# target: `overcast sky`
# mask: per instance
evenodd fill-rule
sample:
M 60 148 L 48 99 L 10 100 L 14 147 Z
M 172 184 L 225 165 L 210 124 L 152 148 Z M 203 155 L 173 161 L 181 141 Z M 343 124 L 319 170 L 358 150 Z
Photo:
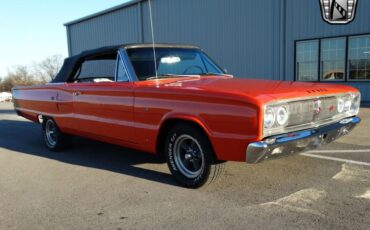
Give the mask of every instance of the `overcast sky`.
M 9 0 L 0 2 L 0 77 L 6 75 L 8 69 L 15 65 L 29 65 L 33 63 L 55 54 L 61 54 L 66 57 L 68 53 L 67 46 L 66 31 L 63 25 L 65 23 L 82 17 L 120 4 L 129 0 Z

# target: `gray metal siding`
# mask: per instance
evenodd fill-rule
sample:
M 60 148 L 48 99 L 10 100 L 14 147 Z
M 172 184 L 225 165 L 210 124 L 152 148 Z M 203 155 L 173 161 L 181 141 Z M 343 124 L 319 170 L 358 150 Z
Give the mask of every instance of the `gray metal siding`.
M 190 43 L 198 45 L 201 47 L 222 66 L 237 76 L 242 77 L 251 77 L 260 78 L 279 79 L 279 63 L 274 60 L 279 60 L 279 44 L 280 40 L 279 31 L 279 12 L 279 1 L 273 0 L 263 0 L 255 1 L 235 0 L 231 1 L 219 0 L 189 0 L 185 1 L 181 0 L 155 0 L 153 6 L 153 14 L 155 34 L 155 38 L 158 42 L 181 43 Z M 143 5 L 144 36 L 146 43 L 151 41 L 148 5 L 146 1 Z M 260 27 L 261 22 L 267 26 Z
M 347 25 L 330 25 L 322 20 L 319 0 L 225 0 L 152 0 L 155 36 L 156 43 L 179 43 L 194 44 L 201 47 L 222 66 L 238 77 L 246 77 L 282 80 L 294 80 L 294 44 L 296 40 L 366 33 L 370 33 L 370 0 L 359 0 L 355 20 Z M 84 50 L 108 45 L 141 42 L 151 42 L 151 37 L 148 5 L 147 1 L 135 0 L 122 8 L 118 7 L 66 24 L 67 28 L 70 55 L 74 55 Z M 362 90 L 363 99 L 370 102 L 370 82 L 348 83 Z
M 280 32 L 279 28 L 280 22 L 276 18 L 280 18 L 280 5 L 278 0 L 261 0 L 257 1 L 233 0 L 232 2 L 223 0 L 152 0 L 155 35 L 155 41 L 161 43 L 182 43 L 199 45 L 222 66 L 235 75 L 245 77 L 280 79 L 280 63 L 274 60 L 280 60 Z M 74 24 L 70 25 L 71 49 L 71 55 L 78 53 L 83 50 L 101 46 L 121 43 L 142 42 L 151 42 L 151 37 L 148 4 L 147 0 L 123 9 Z M 143 27 L 141 32 L 140 20 L 142 20 Z M 140 4 L 142 5 L 142 11 L 139 10 Z M 261 22 L 266 26 L 260 27 Z
M 105 46 L 126 43 L 134 43 L 140 41 L 139 36 L 140 36 L 139 27 L 140 29 L 137 5 L 133 5 L 133 6 L 105 14 L 102 16 L 83 21 L 78 23 L 67 26 L 67 33 L 69 33 L 70 41 L 70 55 L 74 55 L 79 53 L 84 50 Z

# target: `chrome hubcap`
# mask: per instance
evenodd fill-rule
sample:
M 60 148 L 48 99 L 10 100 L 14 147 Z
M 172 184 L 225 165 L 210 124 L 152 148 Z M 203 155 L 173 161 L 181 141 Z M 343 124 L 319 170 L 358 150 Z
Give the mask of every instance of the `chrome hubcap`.
M 46 140 L 47 138 L 48 143 L 52 146 L 56 145 L 57 141 L 56 132 L 56 127 L 53 121 L 52 120 L 48 120 L 46 123 L 45 128 Z
M 192 137 L 188 135 L 182 135 L 177 138 L 174 144 L 174 159 L 175 163 L 179 170 L 182 174 L 189 178 L 195 178 L 200 175 L 204 167 L 205 162 L 204 161 L 204 155 L 200 145 L 197 140 Z

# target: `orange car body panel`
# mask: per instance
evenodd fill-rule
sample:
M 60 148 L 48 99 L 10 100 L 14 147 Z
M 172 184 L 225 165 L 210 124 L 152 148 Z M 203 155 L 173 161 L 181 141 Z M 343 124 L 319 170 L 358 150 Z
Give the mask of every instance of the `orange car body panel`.
M 165 141 L 158 138 L 159 131 L 165 122 L 172 119 L 184 120 L 198 124 L 208 136 L 219 160 L 232 161 L 245 161 L 245 154 L 246 148 L 249 143 L 262 140 L 263 106 L 267 103 L 280 100 L 328 95 L 349 92 L 359 92 L 356 88 L 335 84 L 309 83 L 229 78 L 231 77 L 211 76 L 207 77 L 186 77 L 126 83 L 78 83 L 50 84 L 39 86 L 15 88 L 13 92 L 15 108 L 20 115 L 34 121 L 38 121 L 38 115 L 52 116 L 62 131 L 74 135 L 81 136 L 153 153 L 157 152 L 157 143 Z

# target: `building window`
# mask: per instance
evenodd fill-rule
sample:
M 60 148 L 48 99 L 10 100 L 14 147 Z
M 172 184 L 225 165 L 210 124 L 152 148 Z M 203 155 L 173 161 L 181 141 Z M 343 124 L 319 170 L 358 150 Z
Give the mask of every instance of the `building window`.
M 297 42 L 296 50 L 297 54 L 296 59 L 296 75 L 298 80 L 301 81 L 317 81 L 318 79 L 318 53 L 319 41 L 317 40 L 313 40 L 309 41 Z
M 357 36 L 345 36 L 332 38 L 314 39 L 296 42 L 295 79 L 299 81 L 370 81 L 370 35 L 359 35 Z
M 359 36 L 355 37 L 350 37 L 349 40 L 348 66 L 348 79 L 356 81 L 370 80 L 370 36 Z
M 321 80 L 326 81 L 344 81 L 345 73 L 345 66 L 346 38 L 333 38 L 329 39 L 321 39 L 321 60 L 320 64 L 321 76 Z

